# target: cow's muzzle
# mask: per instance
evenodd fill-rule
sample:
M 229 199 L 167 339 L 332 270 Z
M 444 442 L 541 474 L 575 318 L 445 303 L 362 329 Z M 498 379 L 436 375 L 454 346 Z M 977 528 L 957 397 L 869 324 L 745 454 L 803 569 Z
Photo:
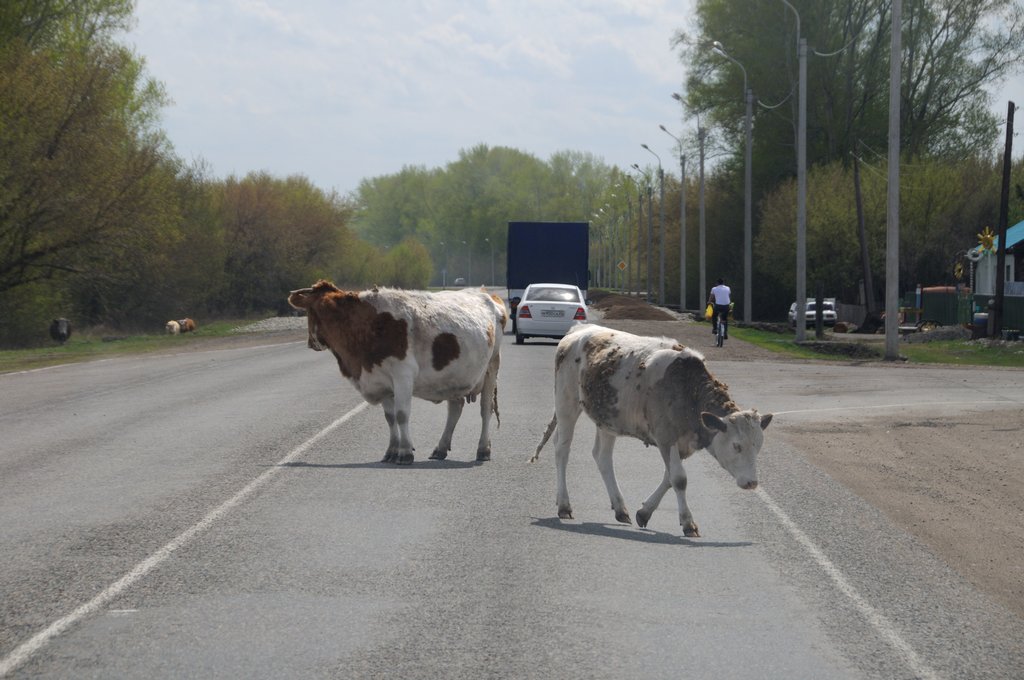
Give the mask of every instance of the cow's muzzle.
M 757 488 L 758 484 L 759 483 L 755 480 L 751 481 L 737 484 L 743 489 L 748 490 L 753 490 Z

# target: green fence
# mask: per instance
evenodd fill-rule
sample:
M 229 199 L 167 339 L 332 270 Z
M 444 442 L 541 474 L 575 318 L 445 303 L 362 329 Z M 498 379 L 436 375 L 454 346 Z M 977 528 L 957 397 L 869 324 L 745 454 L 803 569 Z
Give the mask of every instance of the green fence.
M 972 323 L 975 312 L 987 312 L 990 295 L 972 295 L 963 291 L 938 292 L 925 290 L 921 295 L 921 321 L 930 321 L 943 325 L 956 325 Z M 1024 297 L 1014 296 L 1004 296 L 1003 329 L 1024 329 Z M 916 315 L 917 303 L 916 292 L 912 291 L 904 295 L 901 305 L 906 311 L 906 323 L 913 323 L 918 320 Z
M 1003 318 L 1002 329 L 1009 329 L 1024 330 L 1024 298 L 1016 296 L 1004 296 L 1003 301 Z M 994 298 L 990 295 L 976 295 L 974 298 L 975 310 L 981 312 L 987 312 L 989 300 Z

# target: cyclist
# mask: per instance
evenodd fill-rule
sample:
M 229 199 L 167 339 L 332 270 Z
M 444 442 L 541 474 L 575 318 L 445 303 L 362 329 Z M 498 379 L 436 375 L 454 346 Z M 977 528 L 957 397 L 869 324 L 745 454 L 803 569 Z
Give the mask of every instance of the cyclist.
M 717 285 L 712 288 L 709 295 L 708 304 L 712 305 L 712 334 L 717 334 L 717 321 L 720 315 L 724 319 L 728 319 L 728 315 L 731 305 L 731 291 L 730 287 L 726 285 L 723 278 L 717 279 Z M 728 325 L 726 328 L 725 339 L 728 339 L 727 331 Z

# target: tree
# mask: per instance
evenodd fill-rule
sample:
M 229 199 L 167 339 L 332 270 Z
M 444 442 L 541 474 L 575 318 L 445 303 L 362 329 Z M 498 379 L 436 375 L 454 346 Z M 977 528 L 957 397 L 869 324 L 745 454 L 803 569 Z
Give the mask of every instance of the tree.
M 906 157 L 933 154 L 956 159 L 992 148 L 997 121 L 988 111 L 989 95 L 985 92 L 1018 69 L 1024 55 L 1024 8 L 1012 0 L 909 0 L 905 5 L 901 146 Z M 712 122 L 733 131 L 739 149 L 742 73 L 709 48 L 716 39 L 748 70 L 749 82 L 763 104 L 787 103 L 770 111 L 758 111 L 755 155 L 763 157 L 784 151 L 791 156 L 796 120 L 796 42 L 794 14 L 781 2 L 750 3 L 740 0 L 700 0 L 697 9 L 697 32 L 693 35 L 677 33 L 676 41 L 690 67 L 686 102 L 692 110 L 707 112 Z M 808 58 L 808 163 L 847 162 L 857 139 L 876 146 L 885 146 L 888 94 L 890 3 L 873 0 L 793 0 L 801 19 L 801 33 L 813 52 Z
M 271 310 L 286 311 L 285 296 L 288 290 L 307 285 L 336 270 L 341 259 L 340 247 L 347 237 L 349 208 L 334 193 L 326 194 L 312 185 L 306 177 L 296 176 L 281 180 L 262 172 L 250 174 L 241 180 L 233 177 L 225 181 L 220 189 L 217 208 L 223 225 L 226 250 L 225 271 L 227 289 L 225 293 L 232 303 L 231 309 L 243 313 Z

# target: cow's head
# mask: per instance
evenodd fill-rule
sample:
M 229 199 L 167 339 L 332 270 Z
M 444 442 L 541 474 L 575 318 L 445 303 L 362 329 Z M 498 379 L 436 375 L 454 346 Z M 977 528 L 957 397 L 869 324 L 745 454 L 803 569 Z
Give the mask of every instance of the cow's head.
M 295 308 L 305 310 L 307 314 L 308 336 L 307 344 L 309 348 L 319 351 L 326 349 L 327 345 L 319 332 L 319 317 L 316 304 L 327 294 L 341 292 L 338 288 L 326 280 L 320 280 L 313 287 L 295 290 L 290 292 L 288 299 L 289 304 Z
M 763 430 L 772 422 L 772 414 L 761 415 L 755 409 L 736 412 L 721 418 L 708 412 L 701 413 L 701 422 L 713 435 L 707 450 L 736 480 L 737 484 L 744 489 L 755 489 L 758 483 L 756 459 L 763 443 Z

